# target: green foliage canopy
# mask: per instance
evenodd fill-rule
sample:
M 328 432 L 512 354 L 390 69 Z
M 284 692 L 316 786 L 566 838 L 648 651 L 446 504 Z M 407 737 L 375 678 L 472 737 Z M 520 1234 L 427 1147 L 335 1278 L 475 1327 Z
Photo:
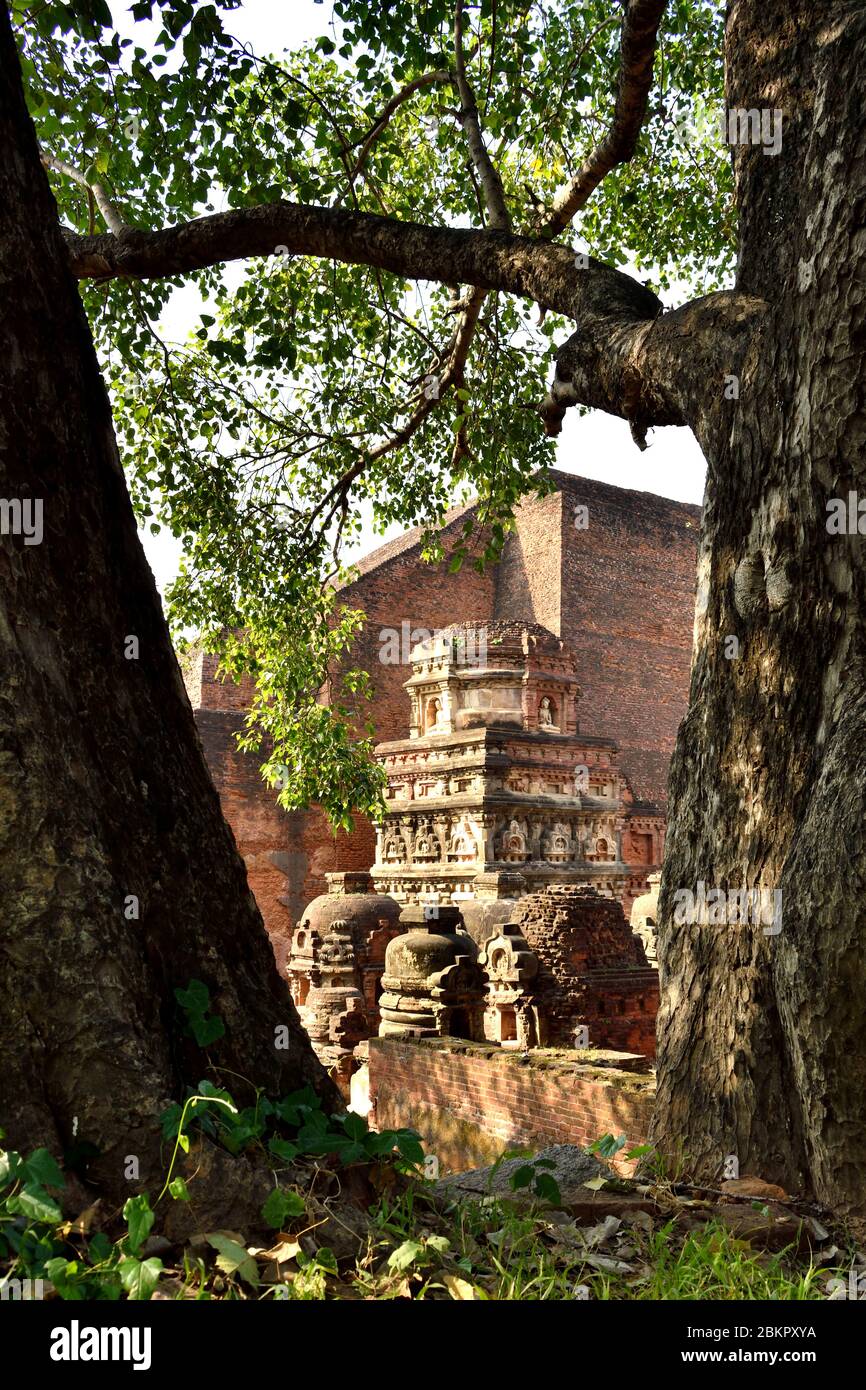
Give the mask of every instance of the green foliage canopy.
M 564 323 L 502 293 L 485 296 L 465 364 L 437 398 L 466 287 L 412 283 L 369 267 L 294 256 L 277 246 L 270 258 L 188 276 L 202 298 L 197 326 L 184 343 L 166 340 L 158 325 L 180 280 L 88 282 L 81 289 L 112 396 L 122 453 L 137 514 L 154 532 L 166 526 L 183 544 L 184 561 L 166 599 L 175 634 L 195 632 L 230 677 L 252 676 L 256 687 L 242 746 L 263 751 L 265 774 L 288 809 L 319 800 L 336 826 L 349 827 L 353 810 L 379 814 L 382 778 L 370 761 L 369 679 L 351 664 L 351 646 L 364 617 L 341 600 L 346 547 L 393 524 L 423 527 L 428 557 L 442 559 L 438 529 L 450 504 L 475 495 L 480 504 L 450 559 L 482 566 L 498 553 L 519 497 L 544 484 L 553 453 L 537 414 Z M 231 36 L 236 1 L 138 0 L 126 15 L 102 0 L 66 4 L 12 0 L 27 95 L 64 224 L 81 233 L 103 230 L 106 201 L 127 225 L 156 230 L 219 208 L 245 208 L 282 198 L 441 226 L 484 227 L 484 203 L 454 90 L 454 0 L 336 0 L 327 34 L 277 58 L 252 52 Z M 730 171 L 721 146 L 684 137 L 684 122 L 722 103 L 721 10 L 709 0 L 673 0 L 662 22 L 648 111 L 635 158 L 610 172 L 579 215 L 574 247 L 644 274 L 658 293 L 685 279 L 704 293 L 723 285 L 732 261 Z M 616 97 L 621 7 L 603 0 L 480 0 L 463 15 L 466 72 L 515 229 L 532 231 L 542 210 L 606 133 Z

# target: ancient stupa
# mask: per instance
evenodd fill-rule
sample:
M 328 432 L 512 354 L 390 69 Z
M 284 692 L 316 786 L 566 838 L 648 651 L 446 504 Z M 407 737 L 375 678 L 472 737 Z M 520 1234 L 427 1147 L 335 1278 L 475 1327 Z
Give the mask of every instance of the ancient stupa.
M 510 621 L 452 626 L 411 650 L 412 673 L 405 684 L 411 709 L 408 739 L 378 744 L 375 754 L 387 773 L 387 816 L 377 838 L 376 861 L 370 870 L 377 890 L 402 903 L 456 903 L 470 926 L 488 908 L 496 920 L 508 921 L 512 901 L 556 883 L 592 886 L 603 895 L 624 903 L 642 887 L 662 850 L 662 822 L 636 806 L 617 762 L 617 744 L 611 739 L 580 734 L 577 715 L 579 691 L 575 659 L 565 643 L 541 625 Z M 626 845 L 650 843 L 642 864 L 623 860 L 624 833 Z

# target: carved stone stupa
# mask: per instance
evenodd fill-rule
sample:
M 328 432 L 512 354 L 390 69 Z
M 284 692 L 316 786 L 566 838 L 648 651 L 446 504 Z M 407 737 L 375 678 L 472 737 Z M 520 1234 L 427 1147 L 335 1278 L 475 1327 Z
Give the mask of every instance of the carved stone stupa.
M 371 872 L 377 890 L 404 904 L 423 902 L 458 903 L 466 911 L 476 899 L 521 896 L 555 883 L 589 884 L 605 896 L 628 902 L 661 858 L 663 820 L 648 807 L 631 809 L 633 798 L 617 763 L 614 740 L 580 734 L 577 719 L 578 685 L 574 658 L 564 642 L 536 623 L 492 622 L 450 628 L 412 649 L 412 673 L 405 685 L 411 704 L 409 739 L 379 744 L 375 753 L 387 772 L 387 816 L 377 838 L 376 860 Z M 624 830 L 630 859 L 635 845 L 641 845 L 643 862 L 625 862 L 622 849 Z M 506 894 L 495 890 L 498 875 L 509 883 Z

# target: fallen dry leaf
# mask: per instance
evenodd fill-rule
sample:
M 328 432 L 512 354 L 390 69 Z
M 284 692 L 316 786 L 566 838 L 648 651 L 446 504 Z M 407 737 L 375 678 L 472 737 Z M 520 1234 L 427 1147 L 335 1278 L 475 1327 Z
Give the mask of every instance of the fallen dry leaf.
M 806 1223 L 809 1230 L 816 1240 L 820 1242 L 829 1239 L 830 1233 L 815 1217 L 807 1217 Z
M 296 1257 L 301 1248 L 299 1242 L 290 1238 L 280 1239 L 272 1248 L 262 1249 L 254 1247 L 248 1247 L 248 1253 L 259 1259 L 273 1261 L 278 1264 Z
M 452 1274 L 442 1274 L 442 1282 L 448 1290 L 452 1299 L 463 1301 L 475 1301 L 477 1296 L 474 1286 L 466 1280 Z
M 653 1222 L 649 1213 L 640 1210 L 625 1214 L 622 1219 L 624 1223 L 630 1226 L 635 1226 L 649 1233 L 653 1231 Z
M 765 1182 L 757 1177 L 745 1176 L 736 1179 L 727 1179 L 722 1182 L 721 1190 L 725 1195 L 746 1198 L 787 1201 L 791 1200 L 786 1192 L 779 1186 Z
M 607 1215 L 603 1222 L 590 1228 L 582 1229 L 581 1234 L 587 1247 L 594 1248 L 606 1242 L 619 1228 L 621 1224 L 620 1219 L 611 1215 Z
M 587 1252 L 582 1255 L 583 1262 L 601 1270 L 612 1273 L 634 1273 L 634 1266 L 624 1261 L 609 1257 Z
M 64 1223 L 60 1229 L 60 1233 L 65 1236 L 72 1234 L 85 1234 L 89 1232 L 95 1217 L 101 1204 L 101 1199 L 97 1199 L 93 1204 L 88 1207 L 73 1221 Z

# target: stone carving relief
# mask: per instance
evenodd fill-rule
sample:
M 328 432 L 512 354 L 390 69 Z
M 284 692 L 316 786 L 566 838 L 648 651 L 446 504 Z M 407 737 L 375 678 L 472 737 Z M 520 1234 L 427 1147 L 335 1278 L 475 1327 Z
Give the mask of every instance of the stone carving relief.
M 567 862 L 572 857 L 573 847 L 569 825 L 559 821 L 543 834 L 542 843 L 544 858 L 550 862 Z
M 421 821 L 415 834 L 413 848 L 413 862 L 438 861 L 441 856 L 441 848 L 438 840 L 434 834 L 429 821 Z
M 453 828 L 449 846 L 449 859 L 459 862 L 474 862 L 477 858 L 477 843 L 469 822 L 465 819 Z
M 556 708 L 554 703 L 549 696 L 543 696 L 540 702 L 538 714 L 538 724 L 540 729 L 550 731 L 558 731 L 559 727 L 556 721 Z
M 525 862 L 528 856 L 526 835 L 525 830 L 517 819 L 512 819 L 503 829 L 499 837 L 497 851 L 497 858 L 509 862 L 520 863 Z

